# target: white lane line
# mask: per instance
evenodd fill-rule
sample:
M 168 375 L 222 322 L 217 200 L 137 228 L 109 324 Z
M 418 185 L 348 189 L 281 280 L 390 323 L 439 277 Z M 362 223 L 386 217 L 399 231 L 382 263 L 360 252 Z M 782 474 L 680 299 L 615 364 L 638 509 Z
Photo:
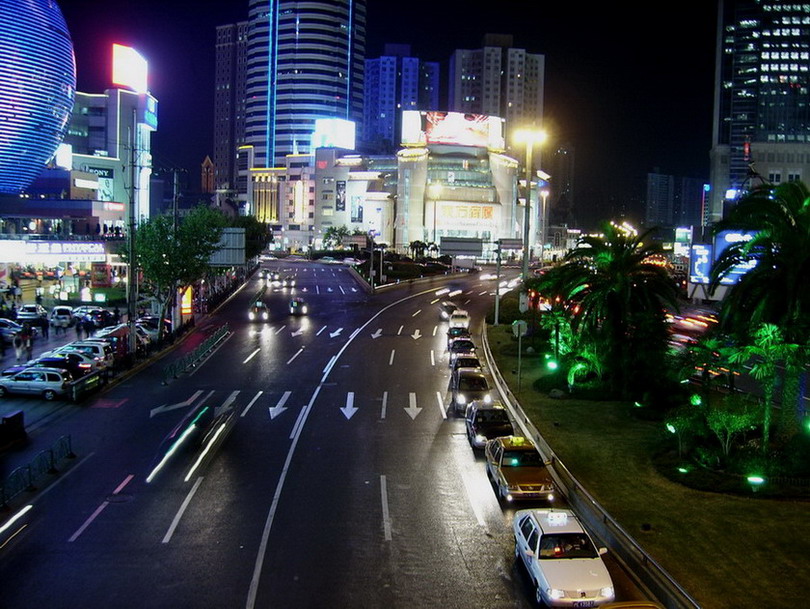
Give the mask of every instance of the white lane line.
M 480 291 L 479 296 L 484 296 L 488 294 L 488 292 L 486 291 L 482 292 L 481 293 Z
M 269 537 L 274 520 L 283 486 L 300 436 L 300 432 L 308 414 L 320 391 L 321 384 L 316 389 L 308 405 L 302 409 L 302 413 L 296 426 L 300 430 L 294 436 L 283 467 L 263 530 L 247 598 L 246 609 L 253 609 L 255 605 L 259 582 L 269 541 Z
M 68 542 L 74 542 L 86 529 L 95 519 L 110 503 L 105 500 L 93 513 L 75 533 L 68 539 Z
M 319 336 L 323 331 L 327 329 L 327 326 L 323 326 L 316 334 L 316 336 Z
M 401 335 L 401 334 L 403 330 L 404 326 L 400 326 L 398 331 L 397 334 L 398 336 Z
M 417 316 L 417 315 L 421 313 L 421 309 L 417 310 L 412 316 L 412 318 Z
M 388 501 L 387 483 L 387 479 L 385 475 L 380 475 L 382 512 L 384 532 L 384 537 L 386 541 L 391 541 L 392 537 L 390 517 Z
M 134 478 L 134 474 L 129 474 L 122 482 L 114 491 L 113 494 L 115 495 L 119 494 L 128 483 Z
M 390 355 L 389 362 L 389 366 L 393 365 L 395 354 L 395 350 L 392 350 Z
M 345 295 L 345 292 L 343 288 L 341 287 L 343 286 L 339 286 L 339 288 L 342 294 Z
M 470 303 L 471 301 L 471 299 L 467 299 L 464 303 L 466 305 Z
M 435 360 L 434 352 L 432 349 L 430 352 L 430 356 L 431 366 L 435 366 L 436 365 Z
M 303 424 L 305 417 L 308 412 L 306 405 L 300 412 L 289 437 L 291 439 L 295 439 L 300 432 L 300 428 Z
M 243 362 L 244 365 L 248 362 L 255 356 L 259 353 L 261 349 L 259 348 L 258 348 L 250 354 Z
M 286 327 L 286 324 L 282 326 L 275 332 L 275 335 L 277 335 L 283 331 Z
M 436 336 L 438 330 L 438 326 L 434 326 L 432 334 L 432 336 Z
M 259 398 L 263 393 L 264 392 L 260 390 L 247 406 L 241 414 L 242 415 L 239 416 L 244 417 L 253 405 Z
M 288 365 L 294 360 L 303 352 L 304 348 L 302 347 L 285 363 Z
M 439 298 L 437 298 L 435 299 L 430 302 L 430 304 L 434 304 L 439 301 Z
M 385 419 L 386 418 L 387 408 L 388 392 L 386 390 L 383 394 L 382 398 L 381 415 L 381 419 Z
M 316 294 L 320 294 L 319 287 L 320 286 L 316 285 Z
M 203 480 L 203 476 L 197 478 L 193 486 L 185 498 L 174 518 L 162 541 L 163 545 L 169 543 L 184 513 L 201 483 Z
M 443 399 L 441 394 L 438 390 L 436 393 L 437 403 L 441 414 L 443 419 L 447 420 L 447 414 L 443 403 Z

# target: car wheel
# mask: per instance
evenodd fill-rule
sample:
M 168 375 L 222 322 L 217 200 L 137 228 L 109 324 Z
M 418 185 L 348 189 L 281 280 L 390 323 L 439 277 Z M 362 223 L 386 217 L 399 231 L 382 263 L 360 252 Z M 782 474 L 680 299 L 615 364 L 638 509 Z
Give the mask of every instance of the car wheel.
M 54 391 L 52 390 L 45 390 L 43 393 L 43 398 L 46 400 L 51 401 L 55 399 L 56 395 Z

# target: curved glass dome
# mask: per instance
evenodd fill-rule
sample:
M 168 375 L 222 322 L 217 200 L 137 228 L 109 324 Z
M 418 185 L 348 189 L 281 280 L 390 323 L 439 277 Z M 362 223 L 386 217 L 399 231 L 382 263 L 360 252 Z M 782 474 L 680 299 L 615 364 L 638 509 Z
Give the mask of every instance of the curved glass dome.
M 62 13 L 54 0 L 0 0 L 0 192 L 18 193 L 25 189 L 40 173 L 63 139 L 74 102 L 76 82 L 76 73 L 72 42 Z

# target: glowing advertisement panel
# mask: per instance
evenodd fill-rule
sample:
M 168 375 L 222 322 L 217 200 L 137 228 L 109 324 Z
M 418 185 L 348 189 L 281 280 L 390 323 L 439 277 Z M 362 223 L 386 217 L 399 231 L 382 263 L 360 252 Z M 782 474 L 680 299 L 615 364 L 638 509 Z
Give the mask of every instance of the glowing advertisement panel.
M 713 246 L 710 244 L 695 244 L 691 246 L 690 267 L 689 281 L 694 284 L 708 284 L 711 267 L 713 260 Z
M 464 229 L 491 230 L 495 219 L 495 207 L 491 205 L 478 205 L 438 202 L 436 212 L 436 227 L 444 229 Z
M 113 84 L 122 86 L 130 89 L 138 93 L 148 93 L 148 63 L 136 50 L 131 47 L 115 44 L 113 46 L 113 69 L 112 80 Z
M 45 264 L 54 265 L 60 262 L 102 262 L 106 261 L 105 243 L 101 242 L 73 242 L 51 241 L 25 241 L 3 240 L 0 244 L 0 262 L 17 262 L 23 264 Z
M 504 145 L 502 119 L 491 116 L 453 112 L 432 112 L 404 111 L 402 123 L 402 145 L 445 144 L 486 148 L 503 149 Z
M 717 260 L 727 247 L 735 243 L 750 241 L 757 232 L 733 231 L 721 231 L 715 237 L 715 256 L 714 260 Z M 753 260 L 735 267 L 721 280 L 721 285 L 732 285 L 737 283 L 743 275 L 753 268 L 757 264 L 757 260 Z
M 354 122 L 349 120 L 332 118 L 315 119 L 315 130 L 312 137 L 311 144 L 312 149 L 327 147 L 332 147 L 353 150 L 355 149 L 356 133 L 356 127 Z

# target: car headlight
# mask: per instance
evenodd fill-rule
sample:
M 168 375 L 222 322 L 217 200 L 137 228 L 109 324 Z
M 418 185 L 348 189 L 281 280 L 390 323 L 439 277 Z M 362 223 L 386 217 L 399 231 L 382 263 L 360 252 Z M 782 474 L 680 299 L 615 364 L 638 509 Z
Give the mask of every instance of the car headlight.
M 302 313 L 306 314 L 307 312 L 307 308 L 305 305 L 302 309 Z
M 269 316 L 267 312 L 263 312 L 262 316 L 264 320 L 266 320 L 270 317 Z
M 465 396 L 463 394 L 459 394 L 456 398 L 456 402 L 459 404 L 466 404 L 467 400 Z
M 475 442 L 478 443 L 485 443 L 487 440 L 488 439 L 484 436 L 480 434 L 477 434 L 475 437 Z
M 552 588 L 546 590 L 547 595 L 551 599 L 557 600 L 561 599 L 565 597 L 565 591 L 558 589 L 550 589 Z
M 249 312 L 248 316 L 250 321 L 254 320 L 255 316 L 255 315 L 252 311 L 250 312 Z
M 600 591 L 600 595 L 604 597 L 614 598 L 614 588 L 611 586 L 606 586 L 608 587 L 603 587 Z
M 484 403 L 488 404 L 492 403 L 492 399 L 491 394 L 487 393 L 484 397 Z

